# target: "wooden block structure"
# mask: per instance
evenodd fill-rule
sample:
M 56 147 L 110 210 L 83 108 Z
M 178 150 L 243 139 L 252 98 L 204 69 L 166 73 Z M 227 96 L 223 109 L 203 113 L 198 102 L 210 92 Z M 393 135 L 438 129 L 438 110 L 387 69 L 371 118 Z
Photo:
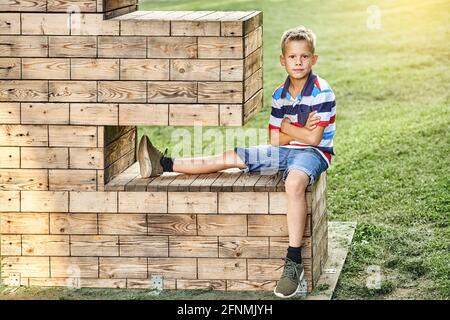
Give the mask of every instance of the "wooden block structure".
M 262 13 L 253 11 L 214 12 L 208 11 L 137 11 L 137 0 L 4 0 L 0 5 L 0 206 L 1 268 L 2 282 L 8 286 L 12 274 L 19 274 L 22 285 L 124 288 L 152 288 L 151 276 L 163 276 L 165 289 L 272 290 L 279 278 L 287 244 L 286 199 L 280 173 L 269 175 L 246 174 L 231 170 L 205 175 L 189 175 L 166 173 L 159 177 L 144 179 L 139 176 L 136 160 L 137 125 L 184 125 L 241 126 L 260 110 L 262 103 Z M 307 190 L 308 212 L 303 251 L 309 292 L 313 289 L 327 256 L 326 177 L 325 172 L 315 185 Z

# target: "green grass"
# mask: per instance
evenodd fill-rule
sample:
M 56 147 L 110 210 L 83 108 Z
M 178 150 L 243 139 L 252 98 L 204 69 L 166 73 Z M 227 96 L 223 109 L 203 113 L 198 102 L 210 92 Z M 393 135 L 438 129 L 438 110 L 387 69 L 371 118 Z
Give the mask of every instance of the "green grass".
M 264 17 L 264 107 L 244 128 L 265 128 L 270 111 L 270 97 L 274 88 L 285 79 L 285 73 L 278 61 L 280 36 L 284 30 L 302 23 L 313 29 L 318 35 L 317 51 L 320 56 L 315 71 L 329 82 L 336 93 L 337 105 L 337 132 L 335 138 L 336 157 L 329 171 L 327 204 L 330 219 L 340 221 L 357 221 L 358 225 L 349 254 L 334 295 L 335 299 L 450 299 L 450 176 L 449 171 L 450 121 L 449 30 L 448 16 L 450 2 L 443 0 L 415 1 L 401 0 L 393 1 L 331 0 L 323 1 L 275 0 L 269 1 L 218 0 L 214 1 L 153 1 L 141 2 L 140 10 L 263 10 Z M 104 290 L 81 290 L 73 292 L 63 289 L 51 289 L 54 297 L 73 299 L 94 298 L 129 299 L 166 298 L 170 299 L 197 298 L 202 299 L 253 298 L 264 299 L 272 297 L 266 294 L 232 294 L 184 291 L 156 296 L 146 291 Z M 172 134 L 176 128 L 164 127 L 140 127 L 140 135 L 146 132 L 159 148 L 170 147 Z M 366 27 L 369 5 L 377 5 L 381 11 L 381 30 L 372 30 Z M 381 289 L 368 289 L 366 283 L 370 266 L 379 266 L 382 276 Z M 18 294 L 39 296 L 43 292 L 35 289 L 20 289 Z

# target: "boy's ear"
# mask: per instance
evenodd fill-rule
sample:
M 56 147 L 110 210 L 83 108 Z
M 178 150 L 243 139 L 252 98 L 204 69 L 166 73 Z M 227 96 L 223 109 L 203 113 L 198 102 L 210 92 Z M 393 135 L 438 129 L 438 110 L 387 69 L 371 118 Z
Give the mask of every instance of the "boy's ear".
M 316 64 L 317 61 L 319 57 L 319 55 L 315 54 L 314 54 L 312 58 L 312 63 L 313 65 Z
M 280 62 L 282 66 L 285 66 L 285 59 L 283 54 L 280 54 Z

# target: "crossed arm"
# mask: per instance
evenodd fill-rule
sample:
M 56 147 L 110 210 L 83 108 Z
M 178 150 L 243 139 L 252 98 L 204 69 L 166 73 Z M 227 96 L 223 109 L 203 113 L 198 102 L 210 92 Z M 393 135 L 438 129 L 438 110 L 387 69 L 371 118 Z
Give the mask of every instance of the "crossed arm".
M 269 130 L 270 144 L 276 146 L 280 146 L 288 143 L 293 140 L 299 141 L 299 142 L 311 145 L 318 145 L 322 138 L 325 127 L 321 126 L 317 126 L 317 124 L 320 120 L 320 117 L 314 116 L 316 112 L 311 112 L 308 118 L 306 125 L 303 127 L 298 127 L 291 124 L 288 118 L 284 118 L 281 124 L 280 130 Z

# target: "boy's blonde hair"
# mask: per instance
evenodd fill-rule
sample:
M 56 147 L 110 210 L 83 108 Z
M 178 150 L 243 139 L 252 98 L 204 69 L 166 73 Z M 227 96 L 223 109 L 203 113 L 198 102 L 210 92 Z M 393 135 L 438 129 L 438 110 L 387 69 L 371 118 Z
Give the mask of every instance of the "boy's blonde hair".
M 316 44 L 316 36 L 312 30 L 307 28 L 303 26 L 297 26 L 299 27 L 292 28 L 284 32 L 281 38 L 281 48 L 283 55 L 285 52 L 285 48 L 288 41 L 295 40 L 306 40 L 309 44 L 312 52 L 314 55 Z

